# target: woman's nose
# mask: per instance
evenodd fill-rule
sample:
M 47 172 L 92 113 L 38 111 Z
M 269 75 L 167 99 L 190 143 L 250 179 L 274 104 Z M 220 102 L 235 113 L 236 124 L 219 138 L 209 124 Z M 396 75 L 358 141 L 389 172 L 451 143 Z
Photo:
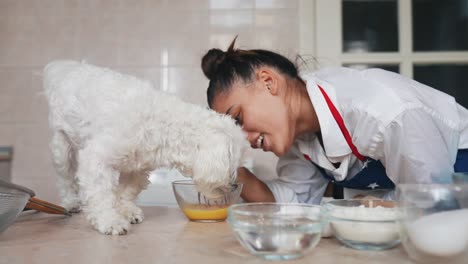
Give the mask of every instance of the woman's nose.
M 250 132 L 245 132 L 247 138 L 250 143 L 253 138 L 254 140 L 254 133 Z

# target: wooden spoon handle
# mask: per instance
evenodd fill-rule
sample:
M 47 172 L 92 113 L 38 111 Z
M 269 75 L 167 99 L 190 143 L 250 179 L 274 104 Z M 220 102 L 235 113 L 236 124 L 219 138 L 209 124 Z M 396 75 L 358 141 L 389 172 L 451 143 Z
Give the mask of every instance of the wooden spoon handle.
M 46 213 L 54 214 L 67 215 L 71 215 L 66 209 L 58 205 L 53 204 L 42 200 L 35 197 L 31 197 L 25 207 L 26 209 L 30 209 L 35 210 Z

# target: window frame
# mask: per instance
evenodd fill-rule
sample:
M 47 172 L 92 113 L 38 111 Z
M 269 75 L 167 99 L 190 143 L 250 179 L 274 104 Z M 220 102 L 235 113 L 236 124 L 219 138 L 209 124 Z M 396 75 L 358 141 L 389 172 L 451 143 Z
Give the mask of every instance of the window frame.
M 413 51 L 412 34 L 412 1 L 404 0 L 406 1 L 398 0 L 398 18 L 399 52 L 374 52 L 344 53 L 342 47 L 343 47 L 342 30 L 342 0 L 299 0 L 300 27 L 300 54 L 305 54 L 314 56 L 319 68 L 331 66 L 340 66 L 346 64 L 371 64 L 398 65 L 401 74 L 413 79 L 413 67 L 421 65 L 430 65 L 434 64 L 441 65 L 447 64 L 454 65 L 459 64 L 468 65 L 468 51 L 431 51 L 417 52 Z M 361 0 L 364 1 L 373 1 L 371 0 Z

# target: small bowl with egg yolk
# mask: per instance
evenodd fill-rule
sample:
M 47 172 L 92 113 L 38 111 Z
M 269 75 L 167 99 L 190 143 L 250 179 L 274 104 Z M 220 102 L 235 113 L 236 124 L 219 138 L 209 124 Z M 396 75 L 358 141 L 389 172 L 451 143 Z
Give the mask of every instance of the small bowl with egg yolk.
M 180 180 L 172 182 L 172 185 L 175 197 L 180 208 L 185 215 L 190 221 L 201 222 L 217 222 L 224 221 L 227 217 L 227 209 L 230 205 L 238 203 L 243 185 L 240 183 L 233 183 L 223 190 L 225 194 L 217 198 L 208 198 L 198 191 L 194 182 L 190 180 Z

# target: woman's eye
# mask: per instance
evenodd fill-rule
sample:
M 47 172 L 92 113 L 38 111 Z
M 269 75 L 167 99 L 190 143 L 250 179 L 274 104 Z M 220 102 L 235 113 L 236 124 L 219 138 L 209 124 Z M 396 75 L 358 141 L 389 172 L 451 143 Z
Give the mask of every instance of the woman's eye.
M 242 120 L 240 119 L 240 115 L 238 115 L 240 114 L 236 115 L 235 120 L 235 124 L 238 125 L 242 126 Z

